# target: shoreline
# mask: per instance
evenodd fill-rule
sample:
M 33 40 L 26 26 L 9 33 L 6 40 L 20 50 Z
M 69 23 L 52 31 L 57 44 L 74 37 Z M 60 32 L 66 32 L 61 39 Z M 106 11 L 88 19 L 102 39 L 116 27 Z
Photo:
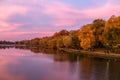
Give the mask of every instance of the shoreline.
M 97 58 L 106 59 L 119 60 L 120 60 L 120 54 L 108 53 L 110 54 L 106 53 L 97 51 L 86 51 L 82 50 L 72 49 L 61 48 L 60 51 L 62 51 L 72 54 L 77 54 L 83 56 Z

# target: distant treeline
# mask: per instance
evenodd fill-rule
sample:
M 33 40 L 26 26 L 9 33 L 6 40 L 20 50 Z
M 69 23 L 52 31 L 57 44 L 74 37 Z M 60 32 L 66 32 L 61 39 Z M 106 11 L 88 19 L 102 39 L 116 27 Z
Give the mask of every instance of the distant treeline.
M 117 17 L 113 15 L 114 16 L 112 16 L 106 21 L 102 19 L 95 19 L 91 24 L 87 24 L 83 26 L 78 30 L 73 30 L 69 31 L 65 30 L 62 30 L 59 32 L 54 33 L 54 35 L 49 37 L 37 38 L 33 38 L 35 39 L 29 40 L 17 41 L 16 44 L 19 45 L 23 44 L 27 46 L 37 47 L 48 48 L 56 49 L 65 48 L 82 49 L 86 50 L 95 48 L 99 48 L 116 49 L 120 48 L 120 16 Z
M 3 40 L 5 41 L 0 41 L 0 45 L 9 45 L 14 44 L 16 43 L 11 41 L 7 41 Z

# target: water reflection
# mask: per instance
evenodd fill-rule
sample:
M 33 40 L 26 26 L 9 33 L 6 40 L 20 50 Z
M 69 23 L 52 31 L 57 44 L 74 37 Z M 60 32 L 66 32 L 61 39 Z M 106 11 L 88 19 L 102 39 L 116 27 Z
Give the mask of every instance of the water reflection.
M 0 49 L 5 49 L 14 48 L 14 46 L 0 46 Z
M 18 63 L 19 62 L 15 61 L 16 60 L 8 57 L 1 57 L 0 55 L 0 72 L 1 70 L 0 75 L 0 80 L 26 80 L 22 78 L 24 77 L 21 75 L 13 75 L 10 71 L 11 66 L 9 69 L 9 65 L 18 65 Z
M 15 47 L 18 49 L 12 48 L 8 48 L 10 49 L 4 48 L 6 49 L 0 49 L 0 80 L 119 80 L 120 71 L 119 66 L 120 68 L 120 62 L 114 62 L 116 61 L 98 59 L 92 58 L 88 58 L 84 57 L 74 54 L 70 54 L 53 50 L 36 48 L 23 47 L 17 48 L 19 47 Z
M 68 53 L 56 50 L 50 49 L 39 48 L 33 47 L 34 48 L 28 47 L 24 47 L 20 46 L 22 47 L 18 46 L 20 47 L 16 47 L 16 49 L 21 49 L 30 50 L 35 53 L 38 54 L 38 53 L 49 54 L 53 54 L 54 58 L 54 61 L 67 61 L 74 62 L 80 59 L 79 57 L 82 57 L 75 54 L 68 54 Z

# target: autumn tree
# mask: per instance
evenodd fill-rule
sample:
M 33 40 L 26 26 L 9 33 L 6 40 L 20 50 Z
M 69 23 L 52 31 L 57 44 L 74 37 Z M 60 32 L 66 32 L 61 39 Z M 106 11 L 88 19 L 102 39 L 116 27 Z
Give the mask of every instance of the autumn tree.
M 72 42 L 72 37 L 70 36 L 63 36 L 63 43 L 66 48 L 70 48 L 71 47 L 73 43 Z
M 31 42 L 30 42 L 32 46 L 39 46 L 39 40 L 41 39 L 37 38 L 34 38 L 36 39 L 32 39 Z
M 105 44 L 110 47 L 112 48 L 119 45 L 120 43 L 120 29 L 116 28 L 112 28 L 110 29 L 105 33 L 104 34 Z
M 92 25 L 92 29 L 95 39 L 95 47 L 102 47 L 103 45 L 103 35 L 102 35 L 104 31 L 105 25 L 105 21 L 101 19 L 97 19 L 93 21 Z
M 48 37 L 44 37 L 40 39 L 39 42 L 39 46 L 43 48 L 47 48 L 48 46 L 47 41 L 48 43 L 49 38 Z
M 93 25 L 89 24 L 84 26 L 83 26 L 81 30 L 79 32 L 79 38 L 81 42 L 80 43 L 81 47 L 85 50 L 89 50 L 88 49 L 93 47 L 95 44 L 94 45 L 95 41 L 95 38 L 93 33 L 92 28 L 91 26 Z
M 49 40 L 48 41 L 47 43 L 49 48 L 53 49 L 57 49 L 57 39 L 55 38 L 53 38 Z
M 52 36 L 54 37 L 58 37 L 62 36 L 69 35 L 69 32 L 66 30 L 62 30 L 58 32 L 57 32 Z
M 57 39 L 57 44 L 56 44 L 58 49 L 61 48 L 65 47 L 64 46 L 63 39 L 64 38 L 60 37 Z
M 120 46 L 120 16 L 118 17 L 112 16 L 105 24 L 104 36 L 103 34 L 104 38 L 104 43 L 106 46 L 111 48 L 118 47 L 119 44 Z
M 78 37 L 78 34 L 79 30 L 71 30 L 69 33 L 69 35 L 72 39 L 72 44 L 71 48 L 78 49 L 80 48 L 80 41 Z
M 23 40 L 23 44 L 27 46 L 30 46 L 30 40 Z
M 35 38 L 31 40 L 27 40 L 19 41 L 16 42 L 17 45 L 24 45 L 22 44 L 33 46 L 41 47 L 46 48 L 50 48 L 54 49 L 59 48 L 57 49 L 62 48 L 73 48 L 77 49 L 82 48 L 85 50 L 87 50 L 93 48 L 99 48 L 103 47 L 103 45 L 111 48 L 120 47 L 120 16 L 117 17 L 113 15 L 110 19 L 106 21 L 102 19 L 96 19 L 90 24 L 88 24 L 84 26 L 79 30 L 70 30 L 72 31 L 62 30 L 60 31 L 55 33 L 53 36 L 40 38 Z M 1 44 L 4 43 L 8 44 L 9 42 L 5 43 L 7 42 L 3 42 L 1 43 L 0 41 Z

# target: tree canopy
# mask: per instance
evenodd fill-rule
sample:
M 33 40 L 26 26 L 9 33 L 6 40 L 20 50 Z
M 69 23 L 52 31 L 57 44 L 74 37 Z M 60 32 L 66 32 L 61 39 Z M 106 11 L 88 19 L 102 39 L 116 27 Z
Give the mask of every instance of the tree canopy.
M 83 48 L 81 49 L 87 50 L 93 48 L 102 48 L 106 47 L 111 48 L 120 48 L 120 16 L 117 17 L 113 15 L 114 16 L 112 16 L 106 21 L 102 19 L 95 19 L 92 23 L 88 24 L 85 25 L 80 28 L 81 29 L 68 31 L 66 30 L 62 30 L 58 32 L 54 33 L 54 35 L 49 37 L 37 38 L 30 40 L 25 40 L 17 42 L 16 44 L 20 43 L 23 44 L 31 46 L 37 46 L 45 48 L 59 49 L 60 48 L 71 48 L 78 49 Z

